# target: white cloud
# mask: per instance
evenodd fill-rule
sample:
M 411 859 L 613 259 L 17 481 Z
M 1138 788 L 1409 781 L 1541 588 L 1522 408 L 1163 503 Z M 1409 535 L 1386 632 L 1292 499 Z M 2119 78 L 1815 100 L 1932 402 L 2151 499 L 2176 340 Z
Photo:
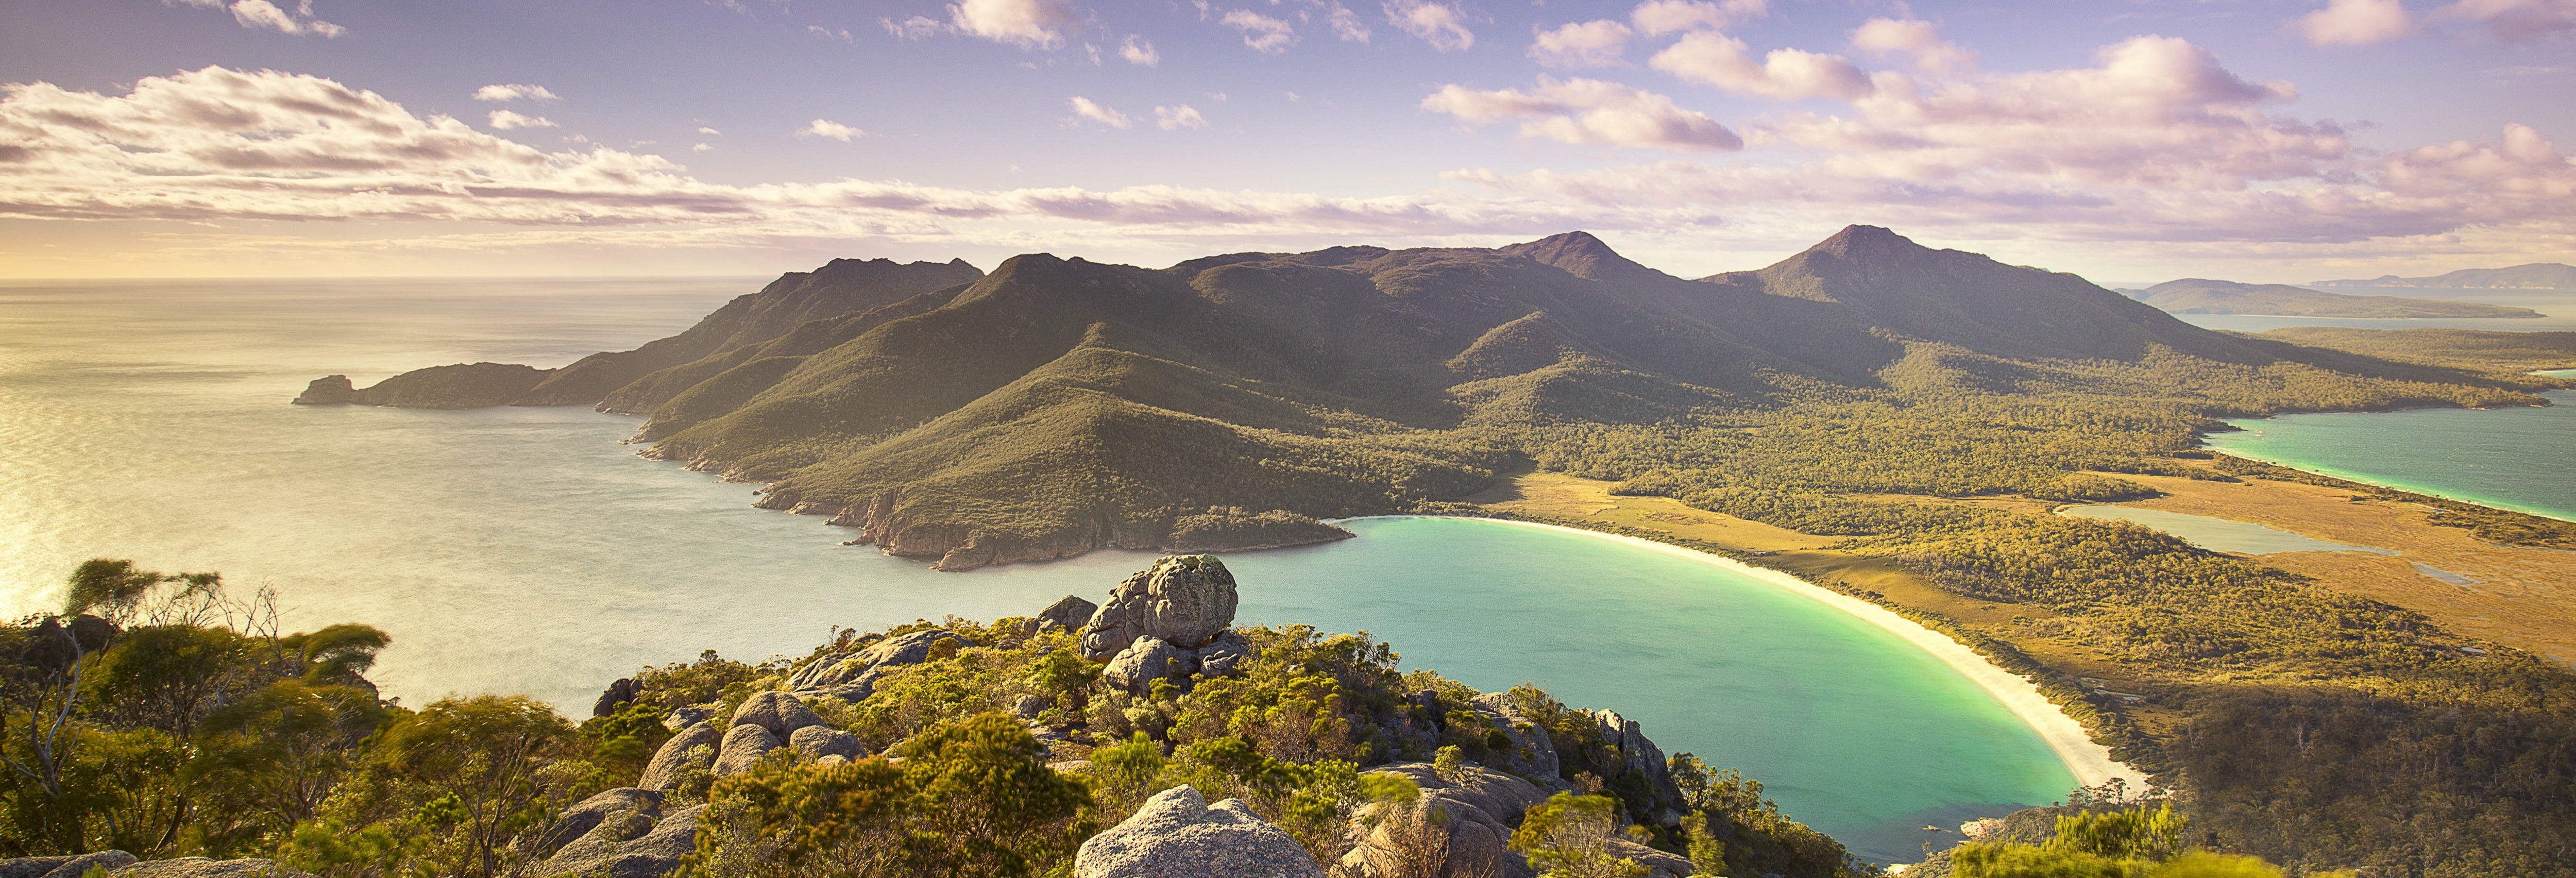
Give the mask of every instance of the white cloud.
M 1524 137 L 1542 137 L 1572 144 L 1596 144 L 1696 151 L 1728 151 L 1742 148 L 1743 142 L 1736 134 L 1704 114 L 1680 108 L 1668 97 L 1619 84 L 1587 79 L 1563 81 L 1542 77 L 1533 92 L 1510 89 L 1478 91 L 1451 84 L 1423 99 L 1422 109 L 1445 113 L 1471 125 L 1526 118 L 1520 129 Z
M 1941 38 L 1937 25 L 1925 21 L 1906 19 L 1872 18 L 1851 33 L 1850 42 L 1856 48 L 1879 57 L 1898 55 L 1908 56 L 1917 69 L 1937 76 L 1971 71 L 1977 64 L 1977 53 Z
M 1243 41 L 1246 45 L 1264 54 L 1280 54 L 1297 40 L 1293 25 L 1284 20 L 1240 9 L 1228 12 L 1219 19 L 1220 23 L 1244 31 Z
M 1472 47 L 1475 35 L 1465 26 L 1466 16 L 1456 5 L 1425 0 L 1385 0 L 1384 10 L 1388 20 L 1399 28 L 1423 40 L 1438 52 L 1461 51 Z
M 491 111 L 488 117 L 488 126 L 500 130 L 507 130 L 557 127 L 557 124 L 544 117 L 531 117 L 507 109 Z
M 1631 11 L 1631 21 L 1638 31 L 1650 36 L 1660 36 L 1677 32 L 1719 29 L 1736 22 L 1761 18 L 1767 15 L 1767 0 L 1726 0 L 1722 3 L 1703 0 L 1645 0 Z
M 2408 35 L 2417 26 L 2414 18 L 2398 0 L 2329 0 L 2329 4 L 2290 23 L 2312 46 L 2368 46 L 2391 41 Z
M 722 132 L 711 127 L 699 127 L 695 132 L 703 135 L 714 136 L 720 136 Z
M 835 29 L 827 28 L 817 25 L 808 25 L 806 29 L 808 33 L 821 37 L 846 42 L 854 42 L 854 37 L 847 29 Z
M 1793 48 L 1774 49 L 1757 65 L 1749 56 L 1745 42 L 1711 30 L 1686 34 L 1679 42 L 1650 58 L 1649 65 L 1688 81 L 1738 93 L 1792 100 L 1814 98 L 1857 99 L 1872 92 L 1871 78 L 1841 56 L 1815 53 Z
M 1371 31 L 1354 12 L 1340 2 L 1326 2 L 1321 5 L 1328 25 L 1334 32 L 1341 41 L 1366 43 L 1370 41 Z
M 920 40 L 938 34 L 942 28 L 941 23 L 928 17 L 916 15 L 899 22 L 891 18 L 880 18 L 880 26 L 897 39 Z
M 1138 35 L 1131 34 L 1126 37 L 1119 48 L 1119 56 L 1130 63 L 1141 66 L 1153 67 L 1158 66 L 1160 59 L 1159 53 L 1150 41 Z
M 1623 66 L 1626 43 L 1635 34 L 1628 26 L 1616 21 L 1604 19 L 1578 23 L 1568 23 L 1551 30 L 1537 31 L 1527 55 L 1544 66 L 1558 69 Z
M 1157 106 L 1153 109 L 1159 127 L 1165 130 L 1176 130 L 1182 128 L 1198 129 L 1207 127 L 1209 123 L 1201 113 L 1187 104 L 1176 107 Z
M 164 0 L 169 5 L 183 5 L 204 9 L 229 11 L 239 25 L 245 29 L 272 30 L 291 35 L 316 35 L 333 39 L 345 33 L 345 28 L 313 17 L 311 0 L 300 3 L 295 13 L 290 13 L 268 0 L 178 0 Z
M 1131 126 L 1132 120 L 1123 113 L 1109 108 L 1081 96 L 1073 96 L 1069 102 L 1077 117 L 1097 122 L 1110 127 L 1123 129 Z
M 701 153 L 712 152 L 716 148 L 707 143 L 696 143 L 690 148 L 694 152 Z
M 559 100 L 558 96 L 542 86 L 523 84 L 494 84 L 484 86 L 476 90 L 472 96 L 473 100 L 488 102 L 509 102 L 519 100 L 528 100 L 542 102 Z
M 849 142 L 868 136 L 867 132 L 860 129 L 835 122 L 818 118 L 813 120 L 804 128 L 797 132 L 798 137 L 820 137 Z
M 1070 18 L 1051 0 L 963 0 L 949 6 L 951 21 L 957 30 L 968 35 L 1029 49 L 1054 48 L 1063 44 L 1063 35 L 1056 28 L 1068 22 Z

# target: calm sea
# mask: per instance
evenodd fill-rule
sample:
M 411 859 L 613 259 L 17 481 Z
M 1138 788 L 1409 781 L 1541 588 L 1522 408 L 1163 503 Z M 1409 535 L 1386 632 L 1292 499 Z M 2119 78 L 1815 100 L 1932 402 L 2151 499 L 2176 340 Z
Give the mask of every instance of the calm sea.
M 87 557 L 129 557 L 157 570 L 220 570 L 234 586 L 275 588 L 294 628 L 354 620 L 384 627 L 397 638 L 374 677 L 414 705 L 450 693 L 529 692 L 580 716 L 603 684 L 644 664 L 688 660 L 706 648 L 744 659 L 803 653 L 839 624 L 866 628 L 923 617 L 1023 615 L 1068 592 L 1098 598 L 1151 556 L 1124 551 L 951 575 L 839 542 L 850 535 L 817 519 L 749 508 L 752 489 L 632 455 L 632 420 L 569 407 L 445 412 L 286 404 L 309 378 L 345 372 L 362 385 L 417 365 L 486 360 L 550 365 L 674 332 L 757 280 L 0 284 L 0 610 L 19 615 L 55 605 L 68 569 Z M 1228 556 L 1244 587 L 1243 621 L 1371 632 L 1402 650 L 1406 667 L 1431 667 L 1486 690 L 1536 680 L 1576 706 L 1614 708 L 1640 721 L 1667 751 L 1690 751 L 1763 780 L 1788 811 L 1882 862 L 1920 859 L 1921 829 L 2060 798 L 2072 779 L 2036 736 L 1965 679 L 1894 637 L 1822 605 L 1706 565 L 1591 537 L 1474 521 L 1400 519 L 1356 522 L 1361 538 L 1325 546 Z

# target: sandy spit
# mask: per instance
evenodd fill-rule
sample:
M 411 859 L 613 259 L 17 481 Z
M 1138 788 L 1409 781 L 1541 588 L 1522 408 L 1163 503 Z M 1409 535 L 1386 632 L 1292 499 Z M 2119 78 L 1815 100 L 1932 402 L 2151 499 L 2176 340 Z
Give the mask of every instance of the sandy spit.
M 2141 771 L 2115 760 L 2106 748 L 2092 741 L 2077 721 L 2047 699 L 2032 681 L 1995 665 L 1957 641 L 1873 603 L 1811 583 L 1792 574 L 1652 540 L 1557 525 L 1505 519 L 1475 519 L 1510 525 L 1549 529 L 1615 541 L 1715 566 L 1817 601 L 1872 624 L 1926 651 L 1978 685 L 2037 733 L 2083 786 L 2098 786 L 2114 778 L 2124 779 L 2131 793 L 2145 789 L 2149 781 Z M 1436 516 L 1371 516 L 1389 518 Z

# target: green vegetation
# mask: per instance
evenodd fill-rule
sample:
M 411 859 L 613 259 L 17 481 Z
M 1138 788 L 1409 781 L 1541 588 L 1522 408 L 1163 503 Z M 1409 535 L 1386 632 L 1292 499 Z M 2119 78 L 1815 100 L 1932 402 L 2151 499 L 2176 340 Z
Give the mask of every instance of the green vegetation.
M 2295 327 L 2268 331 L 2259 336 L 2299 345 L 2331 349 L 2390 360 L 2514 375 L 2529 371 L 2576 368 L 2576 332 L 2505 332 L 2441 329 L 2373 330 L 2320 327 Z

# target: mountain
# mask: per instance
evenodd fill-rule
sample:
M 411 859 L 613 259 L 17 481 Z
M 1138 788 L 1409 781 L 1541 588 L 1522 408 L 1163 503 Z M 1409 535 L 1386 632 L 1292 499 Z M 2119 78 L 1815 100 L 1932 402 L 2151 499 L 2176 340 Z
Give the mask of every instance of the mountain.
M 865 311 L 937 289 L 971 283 L 983 274 L 963 261 L 899 264 L 883 259 L 865 260 L 837 259 L 811 272 L 789 272 L 757 293 L 737 297 L 678 335 L 651 342 L 631 351 L 596 353 L 557 370 L 487 362 L 414 370 L 360 391 L 342 375 L 320 379 L 295 401 L 305 404 L 364 404 L 426 408 L 471 408 L 501 405 L 588 405 L 648 374 L 779 337 L 808 322 Z
M 1693 424 L 1725 413 L 1832 418 L 1831 407 L 1864 400 L 1897 405 L 2068 392 L 2184 397 L 2235 412 L 2294 406 L 2463 404 L 2451 372 L 2204 330 L 2071 275 L 2003 264 L 1978 254 L 1926 248 L 1882 228 L 1856 225 L 1772 267 L 1687 281 L 1632 262 L 1581 231 L 1497 249 L 1337 247 L 1301 254 L 1235 253 L 1151 269 L 1029 253 L 974 278 L 970 267 L 838 262 L 732 302 L 684 334 L 550 371 L 488 363 L 420 370 L 361 391 L 324 378 L 299 401 L 415 405 L 595 403 L 603 410 L 643 416 L 647 455 L 766 484 L 760 506 L 828 516 L 891 554 L 938 558 L 942 570 L 1065 556 L 1104 546 L 1189 551 L 1286 545 L 1348 536 L 1322 519 L 1415 510 L 1464 497 L 1587 430 Z
M 2331 280 L 2314 282 L 2313 286 L 2356 287 L 2576 290 L 2576 267 L 2557 263 L 2533 263 L 2505 268 L 2460 270 L 2433 277 L 2407 278 L 2391 275 L 2365 280 Z
M 2174 314 L 2229 314 L 2353 318 L 2536 318 L 2544 316 L 2530 309 L 2486 304 L 2322 292 L 2295 286 L 2275 284 L 2246 284 L 2222 280 L 2182 279 L 2158 284 L 2136 293 L 2140 301 Z

